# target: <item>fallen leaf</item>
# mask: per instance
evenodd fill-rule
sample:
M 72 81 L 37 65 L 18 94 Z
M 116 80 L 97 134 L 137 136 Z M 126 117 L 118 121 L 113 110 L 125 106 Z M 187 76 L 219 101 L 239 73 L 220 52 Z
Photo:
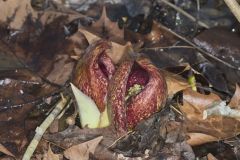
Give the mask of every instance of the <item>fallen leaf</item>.
M 4 144 L 7 142 L 12 144 L 13 148 L 16 147 L 19 149 L 15 153 L 18 154 L 23 151 L 29 142 L 26 140 L 26 136 L 29 132 L 34 130 L 39 124 L 43 119 L 45 115 L 40 110 L 36 108 L 36 103 L 42 103 L 46 110 L 50 108 L 44 104 L 44 97 L 52 96 L 52 94 L 58 92 L 56 88 L 44 82 L 37 76 L 30 71 L 26 69 L 13 69 L 0 71 L 0 98 L 1 96 L 0 105 L 0 130 L 3 132 L 0 132 L 0 142 Z
M 185 79 L 180 76 L 181 75 L 176 74 L 166 71 L 163 70 L 163 74 L 164 73 L 167 84 L 168 92 L 168 96 L 172 97 L 174 94 L 182 90 L 184 90 L 191 87 Z
M 124 39 L 124 30 L 119 28 L 117 23 L 116 22 L 112 22 L 107 16 L 106 12 L 106 8 L 104 6 L 100 19 L 98 20 L 89 27 L 81 27 L 79 30 L 79 32 L 83 33 L 87 40 L 88 40 L 89 44 L 93 43 L 93 42 L 103 38 L 108 40 L 111 41 L 112 45 L 112 52 L 107 53 L 110 58 L 112 59 L 115 64 L 119 62 L 120 60 L 121 59 L 127 55 L 128 55 L 128 53 L 133 51 L 132 46 L 130 42 L 125 42 Z
M 87 18 L 79 13 L 75 12 L 59 11 L 55 9 L 44 11 L 34 11 L 31 5 L 31 0 L 26 0 L 15 2 L 15 0 L 9 0 L 7 1 L 0 1 L 0 9 L 4 12 L 0 16 L 0 22 L 2 22 L 0 26 L 3 30 L 5 34 L 1 35 L 2 40 L 14 51 L 15 57 L 10 54 L 4 58 L 8 60 L 9 55 L 16 59 L 17 58 L 25 67 L 28 66 L 32 71 L 36 72 L 41 76 L 45 78 L 49 81 L 56 84 L 63 85 L 69 78 L 72 72 L 75 62 L 71 57 L 78 55 L 73 51 L 77 51 L 83 49 L 87 46 L 84 41 L 77 41 L 73 39 L 74 35 L 70 36 L 65 31 L 70 22 L 76 19 Z M 22 21 L 17 23 L 18 26 L 11 28 L 11 23 L 15 23 L 15 21 Z M 10 32 L 8 27 L 10 22 Z
M 207 160 L 217 160 L 216 156 L 215 158 L 210 152 L 207 156 Z
M 59 158 L 63 156 L 59 154 L 54 154 L 50 146 L 49 144 L 48 152 L 44 155 L 44 156 L 43 160 L 59 160 L 63 158 Z
M 62 147 L 63 148 L 69 148 L 74 145 L 77 145 L 81 143 L 86 142 L 86 140 L 90 140 L 95 138 L 96 137 L 100 137 L 98 136 L 104 135 L 104 139 L 102 140 L 101 145 L 104 148 L 113 144 L 116 140 L 118 138 L 116 132 L 115 128 L 112 126 L 104 128 L 89 129 L 89 128 L 80 129 L 80 128 L 76 126 L 72 126 L 60 132 L 52 134 L 48 133 L 44 134 L 44 139 L 45 139 L 52 142 L 57 145 Z
M 69 148 L 64 151 L 64 156 L 69 159 L 72 160 L 79 160 L 79 159 L 83 160 L 87 160 L 89 159 L 89 155 L 90 153 L 94 154 L 96 148 L 100 142 L 103 138 L 103 136 L 100 136 L 96 138 L 86 142 L 76 145 L 73 146 Z
M 225 77 L 224 76 L 223 72 L 221 70 L 217 69 L 217 67 L 211 63 L 207 61 L 207 63 L 205 60 L 201 60 L 204 61 L 199 63 L 199 68 L 201 72 L 201 73 L 209 82 L 212 86 L 214 88 L 219 91 L 226 92 L 224 93 L 229 93 L 228 85 Z
M 196 36 L 193 40 L 194 43 L 201 48 L 206 50 L 208 53 L 230 65 L 232 66 L 230 67 L 226 67 L 226 65 L 221 65 L 224 63 L 217 61 L 212 61 L 211 63 L 223 73 L 225 78 L 227 79 L 228 84 L 234 85 L 239 82 L 240 77 L 240 73 L 238 69 L 240 65 L 240 53 L 239 55 L 240 48 L 239 43 L 240 37 L 236 34 L 223 27 L 213 27 L 215 28 L 208 29 L 202 32 Z
M 86 38 L 90 45 L 92 42 L 102 39 L 100 37 L 90 32 L 85 29 L 79 29 L 79 32 L 83 34 Z
M 44 26 L 48 24 L 53 22 L 56 18 L 61 17 L 65 17 L 64 21 L 70 22 L 76 19 L 80 18 L 84 18 L 84 16 L 77 12 L 72 13 L 65 11 L 67 12 L 61 11 L 62 12 L 51 10 L 47 10 L 49 11 L 39 12 L 40 15 L 41 13 L 41 17 L 39 19 L 42 25 Z
M 10 156 L 15 157 L 11 152 L 0 143 L 0 152 L 1 152 L 5 154 Z
M 153 20 L 153 24 L 152 27 L 151 32 L 147 34 L 144 36 L 144 40 L 146 44 L 147 47 L 151 47 L 170 46 L 174 44 L 178 39 L 170 33 L 161 28 L 161 27 L 158 22 L 154 21 Z
M 91 28 L 87 29 L 91 32 L 98 34 L 103 38 L 107 39 L 111 41 L 116 41 L 114 42 L 123 41 L 124 39 L 124 30 L 119 28 L 118 25 L 118 24 L 119 23 L 113 22 L 107 17 L 106 8 L 107 7 L 103 7 L 102 15 L 101 15 L 100 19 L 96 21 L 96 22 L 92 24 Z
M 49 132 L 52 133 L 57 133 L 59 130 L 59 119 L 55 119 L 49 127 Z
M 158 22 L 153 21 L 152 27 L 151 31 L 147 34 L 142 34 L 131 31 L 126 29 L 125 32 L 125 36 L 124 38 L 125 40 L 133 42 L 134 48 L 137 50 L 143 47 L 147 49 L 156 49 L 160 47 L 165 47 L 172 46 L 178 39 L 170 33 L 169 33 L 163 29 L 159 26 Z
M 111 52 L 107 52 L 108 56 L 110 57 L 115 64 L 117 64 L 120 60 L 128 55 L 128 53 L 131 53 L 133 51 L 132 46 L 130 42 L 128 42 L 124 45 L 122 45 L 118 43 L 111 41 L 112 46 L 111 50 L 112 50 Z M 89 44 L 93 43 L 94 42 L 101 39 L 101 38 L 94 34 L 84 29 L 79 29 L 80 32 L 83 33 L 87 40 L 88 40 Z
M 140 156 L 145 158 L 142 159 L 149 159 L 144 156 L 148 155 L 150 159 L 178 159 L 182 156 L 183 152 L 188 154 L 189 159 L 195 159 L 194 154 L 189 144 L 185 140 L 186 135 L 181 123 L 173 120 L 175 116 L 174 112 L 169 112 L 165 107 L 162 111 L 139 123 L 134 130 L 135 131 L 129 133 L 115 142 L 111 148 L 112 150 L 118 153 L 120 153 L 127 157 L 136 157 Z M 160 153 L 159 157 L 154 156 Z M 179 158 L 172 157 L 173 155 L 179 157 Z M 148 150 L 150 152 L 145 152 Z
M 117 43 L 123 44 L 125 43 L 124 38 L 124 30 L 119 28 L 117 22 L 112 22 L 108 17 L 106 11 L 106 7 L 103 7 L 102 13 L 100 19 L 99 19 L 90 26 L 86 27 L 81 27 L 80 29 L 86 30 L 91 33 L 99 37 L 106 39 L 110 41 L 113 41 Z
M 237 83 L 236 86 L 235 92 L 229 104 L 228 104 L 231 108 L 236 109 L 240 109 L 240 87 Z
M 20 29 L 26 20 L 28 16 L 31 16 L 33 19 L 37 17 L 37 14 L 33 9 L 31 5 L 31 0 L 23 0 L 19 1 L 13 0 L 3 0 L 1 1 L 0 2 L 0 8 L 1 12 L 0 17 L 0 22 L 7 22 L 10 27 L 11 28 L 16 29 Z
M 45 25 L 38 21 L 33 21 L 28 19 L 25 23 L 22 31 L 15 36 L 11 37 L 10 41 L 5 43 L 10 43 L 9 45 L 13 46 L 15 53 L 19 60 L 40 76 L 45 78 L 49 81 L 56 84 L 63 85 L 70 78 L 75 62 L 71 57 L 71 56 L 75 55 L 74 49 L 78 48 L 80 49 L 84 48 L 84 44 L 80 44 L 73 41 L 70 36 L 68 39 L 65 34 L 63 29 L 65 24 L 69 23 L 67 16 L 59 16 L 49 23 Z
M 193 133 L 199 133 L 203 134 L 200 138 L 196 136 L 192 136 L 191 138 L 196 138 L 196 140 L 192 139 L 191 141 L 195 141 L 195 145 L 201 144 L 212 141 L 224 139 L 236 136 L 240 133 L 240 123 L 239 119 L 223 116 L 217 115 L 213 115 L 209 116 L 205 119 L 203 118 L 204 112 L 207 109 L 213 105 L 217 102 L 222 102 L 222 101 L 219 96 L 216 95 L 212 93 L 208 95 L 201 94 L 190 89 L 187 89 L 183 91 L 183 104 L 179 106 L 180 110 L 183 114 L 185 119 L 184 122 L 184 126 L 186 127 L 188 134 Z
M 69 11 L 65 13 L 62 10 L 61 12 L 52 10 L 46 11 L 43 12 L 34 10 L 31 3 L 31 0 L 23 0 L 19 1 L 13 0 L 4 0 L 0 1 L 0 7 L 1 13 L 0 18 L 0 22 L 5 22 L 9 25 L 11 29 L 17 29 L 15 30 L 21 29 L 27 19 L 27 18 L 31 18 L 34 22 L 38 17 L 42 23 L 42 25 L 45 25 L 60 16 L 66 16 L 69 22 L 77 18 L 83 18 L 84 16 L 79 13 L 75 12 L 70 13 Z M 37 16 L 41 15 L 40 18 Z
M 9 47 L 0 41 L 0 71 L 3 70 L 9 70 L 19 68 L 23 68 L 23 66 L 14 54 Z M 1 36 L 3 36 L 2 34 Z
M 11 108 L 11 106 L 16 106 L 20 104 L 23 104 L 36 101 L 38 99 L 50 94 L 55 91 L 56 91 L 57 88 L 53 87 L 48 84 L 44 83 L 41 78 L 40 78 L 35 74 L 26 69 L 13 69 L 15 70 L 10 70 L 0 71 L 1 76 L 0 79 L 0 95 L 1 99 L 0 104 L 0 110 Z M 10 116 L 10 114 L 6 114 L 6 112 L 0 112 L 0 116 L 2 121 L 6 120 L 6 122 L 8 118 L 4 118 L 2 117 Z M 14 114 L 14 118 L 19 116 Z
M 203 144 L 207 142 L 217 141 L 218 139 L 216 137 L 209 135 L 201 133 L 189 133 L 187 134 L 189 138 L 187 141 L 188 144 L 192 146 L 195 146 Z

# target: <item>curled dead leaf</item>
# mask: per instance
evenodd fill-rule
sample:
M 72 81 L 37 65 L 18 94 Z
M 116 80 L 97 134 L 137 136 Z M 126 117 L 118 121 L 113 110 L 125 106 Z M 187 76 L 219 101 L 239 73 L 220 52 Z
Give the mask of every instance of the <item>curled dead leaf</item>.
M 115 64 L 119 63 L 120 60 L 128 55 L 128 53 L 131 53 L 133 49 L 132 50 L 132 46 L 130 42 L 128 42 L 124 45 L 111 41 L 112 49 L 111 47 L 111 52 L 106 53 L 108 54 L 108 55 L 112 60 Z M 80 32 L 85 36 L 89 43 L 90 44 L 91 44 L 97 41 L 98 40 L 102 39 L 101 38 L 94 34 L 84 29 L 79 29 Z
M 9 24 L 10 28 L 16 29 L 20 29 L 26 20 L 28 16 L 31 16 L 33 18 L 35 17 L 36 19 L 37 15 L 35 11 L 34 11 L 31 5 L 31 0 L 23 0 L 19 1 L 13 0 L 9 0 L 5 1 L 0 1 L 0 8 L 1 12 L 0 17 L 0 22 L 6 22 L 10 20 Z
M 72 160 L 79 160 L 79 159 L 83 160 L 87 160 L 89 159 L 89 155 L 90 153 L 94 154 L 96 148 L 100 142 L 103 138 L 103 136 L 100 136 L 96 138 L 86 142 L 76 145 L 73 146 L 69 148 L 64 151 L 64 156 L 69 159 Z
M 62 159 L 62 155 L 58 154 L 54 154 L 49 144 L 48 152 L 44 155 L 44 156 L 43 160 L 58 160 Z
M 191 87 L 186 80 L 179 75 L 178 74 L 174 74 L 170 72 L 166 71 L 163 70 L 162 73 L 163 71 L 166 80 L 168 91 L 168 96 L 171 97 L 176 93 L 182 90 L 184 90 L 190 87 Z
M 132 52 L 132 46 L 130 42 L 127 42 L 127 44 L 124 40 L 124 30 L 119 28 L 117 23 L 116 22 L 112 22 L 107 16 L 106 12 L 106 8 L 104 6 L 100 19 L 98 20 L 89 27 L 88 28 L 84 27 L 79 28 L 79 32 L 83 33 L 87 40 L 88 40 L 89 44 L 91 44 L 96 41 L 101 39 L 105 39 L 111 42 L 112 46 L 112 52 L 108 53 L 108 55 L 112 60 L 115 64 L 117 63 L 130 52 Z
M 153 22 L 151 32 L 150 32 L 147 34 L 142 34 L 134 32 L 130 30 L 125 29 L 125 40 L 133 42 L 134 48 L 137 50 L 142 48 L 140 47 L 144 47 L 146 49 L 152 49 L 160 47 L 164 47 L 171 46 L 177 41 L 177 38 L 163 29 L 158 25 L 160 24 L 154 21 Z
M 217 160 L 217 158 L 210 153 L 207 155 L 207 160 Z
M 5 147 L 0 143 L 0 152 L 10 156 L 13 157 L 14 157 L 16 156 L 12 154 L 14 153 L 12 153 Z
M 239 127 L 240 123 L 239 119 L 231 117 L 224 116 L 218 115 L 214 115 L 208 116 L 205 120 L 203 117 L 204 111 L 217 102 L 221 102 L 222 101 L 219 96 L 216 95 L 212 93 L 208 95 L 204 95 L 197 92 L 191 90 L 191 89 L 187 89 L 183 91 L 183 105 L 180 105 L 180 110 L 183 114 L 185 119 L 184 124 L 189 134 L 195 133 L 196 134 L 201 134 L 203 135 L 199 137 L 195 136 L 191 136 L 191 142 L 195 145 L 197 145 L 212 141 L 224 139 L 232 137 L 239 134 L 240 132 L 240 131 Z M 198 140 L 201 138 L 201 141 Z
M 205 143 L 208 142 L 217 141 L 218 139 L 216 137 L 209 135 L 201 133 L 188 133 L 187 136 L 188 134 L 189 138 L 187 141 L 188 144 L 192 146 L 200 145 Z
M 125 40 L 124 39 L 124 30 L 119 28 L 117 22 L 113 22 L 108 18 L 106 10 L 106 7 L 103 7 L 102 15 L 101 16 L 99 20 L 98 20 L 94 23 L 92 25 L 88 30 L 91 32 L 96 34 L 111 41 L 116 41 L 116 42 Z

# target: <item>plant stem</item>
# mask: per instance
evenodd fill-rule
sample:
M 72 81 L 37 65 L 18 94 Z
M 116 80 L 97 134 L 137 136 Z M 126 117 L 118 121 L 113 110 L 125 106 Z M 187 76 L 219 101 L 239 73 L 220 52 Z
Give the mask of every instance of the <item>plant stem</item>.
M 23 157 L 22 160 L 30 160 L 30 159 L 36 148 L 43 135 L 47 129 L 54 120 L 64 108 L 66 105 L 69 99 L 62 96 L 62 99 L 58 102 L 53 110 L 43 122 L 39 127 L 37 127 L 35 131 L 36 133 L 34 137 L 30 143 L 26 151 L 25 152 Z

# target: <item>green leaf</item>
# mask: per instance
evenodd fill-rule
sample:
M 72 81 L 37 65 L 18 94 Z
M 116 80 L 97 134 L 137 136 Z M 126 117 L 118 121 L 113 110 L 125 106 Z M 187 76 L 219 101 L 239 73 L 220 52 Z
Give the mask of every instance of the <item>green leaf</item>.
M 107 105 L 105 109 L 102 113 L 101 112 L 100 119 L 99 128 L 101 128 L 108 127 L 110 124 L 109 115 L 108 117 Z
M 98 128 L 100 121 L 100 112 L 98 109 L 98 108 L 95 103 L 91 98 L 86 95 L 75 86 L 71 83 L 71 87 L 77 103 L 79 112 L 80 122 L 82 127 L 94 128 Z

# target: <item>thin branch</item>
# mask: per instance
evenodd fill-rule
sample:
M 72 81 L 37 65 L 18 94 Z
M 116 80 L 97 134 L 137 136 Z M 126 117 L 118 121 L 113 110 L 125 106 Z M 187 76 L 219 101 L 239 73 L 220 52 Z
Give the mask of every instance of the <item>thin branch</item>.
M 43 122 L 40 126 L 36 128 L 36 133 L 34 137 L 30 143 L 27 149 L 24 154 L 23 158 L 21 159 L 26 160 L 30 160 L 30 159 L 36 148 L 44 133 L 50 125 L 59 114 L 64 108 L 66 105 L 68 101 L 68 99 L 63 97 L 62 98 L 56 105 L 54 109 L 49 115 Z
M 160 0 L 158 1 L 162 2 L 170 7 L 174 9 L 178 12 L 190 19 L 191 21 L 196 22 L 201 26 L 208 29 L 210 28 L 207 24 L 199 20 L 198 20 L 194 17 L 182 9 L 173 4 L 166 0 Z
M 239 22 L 240 22 L 240 6 L 236 0 L 224 0 L 226 4 L 230 9 L 231 11 Z
M 187 49 L 196 49 L 192 46 L 166 46 L 162 47 L 150 47 L 142 48 L 138 51 L 147 50 L 153 50 L 168 49 L 178 49 L 182 48 Z
M 50 97 L 54 97 L 57 98 L 61 95 L 58 94 L 64 90 L 64 88 L 59 88 L 61 89 L 58 89 L 52 93 L 48 94 L 42 96 L 37 98 L 37 99 L 27 101 L 22 103 L 10 105 L 0 106 L 0 112 L 1 112 L 7 109 L 14 108 L 22 107 L 22 106 L 31 104 L 32 105 L 44 104 L 47 102 L 44 102 L 44 99 L 46 99 Z
M 237 70 L 240 70 L 240 67 L 238 68 L 229 63 L 228 63 L 209 53 L 204 50 L 196 45 L 192 42 L 189 40 L 188 40 L 182 36 L 176 33 L 170 29 L 159 23 L 158 26 L 159 24 L 159 28 L 160 27 L 166 31 L 172 34 L 186 43 L 192 46 L 196 49 L 201 53 L 204 55 L 209 57 L 229 67 L 230 68 Z

